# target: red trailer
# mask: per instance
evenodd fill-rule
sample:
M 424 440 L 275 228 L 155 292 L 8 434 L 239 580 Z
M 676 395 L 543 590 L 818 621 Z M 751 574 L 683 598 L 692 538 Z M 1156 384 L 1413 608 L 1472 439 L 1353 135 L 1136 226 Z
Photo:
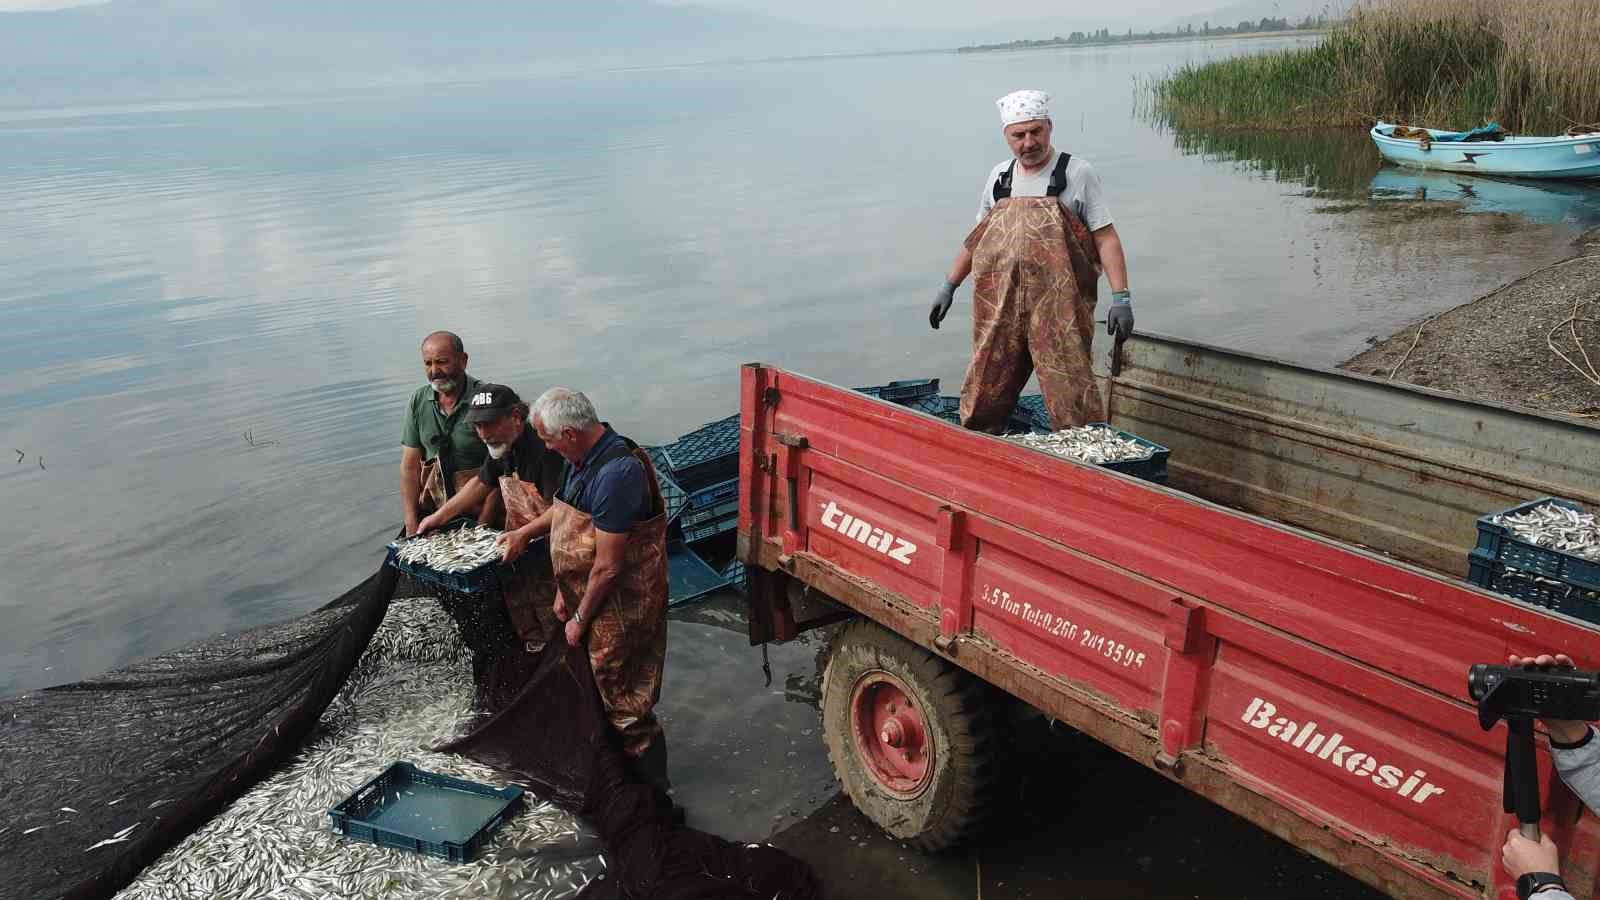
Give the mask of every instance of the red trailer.
M 824 675 L 823 728 L 838 775 L 856 805 L 891 835 L 929 850 L 959 842 L 983 817 L 994 778 L 995 687 L 1102 742 L 1378 888 L 1400 897 L 1515 897 L 1498 852 L 1515 819 L 1502 812 L 1504 725 L 1482 732 L 1464 684 L 1469 665 L 1556 649 L 1586 666 L 1600 664 L 1600 629 L 1482 591 L 1462 581 L 1478 515 L 1550 493 L 1600 505 L 1592 467 L 1600 455 L 1600 431 L 1580 423 L 1141 334 L 1128 344 L 1118 375 L 1103 380 L 1112 424 L 1172 448 L 1170 488 L 1078 464 L 776 368 L 751 364 L 742 371 L 739 551 L 751 574 L 751 642 L 789 639 L 807 628 L 840 622 Z M 1596 896 L 1600 828 L 1552 773 L 1541 748 L 1546 830 L 1564 850 L 1566 879 L 1577 897 Z

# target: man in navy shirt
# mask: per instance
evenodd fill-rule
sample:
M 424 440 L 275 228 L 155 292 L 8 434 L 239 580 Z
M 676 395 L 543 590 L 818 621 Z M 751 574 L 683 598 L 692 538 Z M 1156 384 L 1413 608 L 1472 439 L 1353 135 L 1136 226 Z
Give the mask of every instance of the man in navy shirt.
M 664 506 L 649 456 L 599 420 L 591 401 L 580 392 L 555 387 L 541 396 L 533 408 L 533 427 L 545 445 L 565 459 L 562 478 L 550 510 L 531 523 L 502 536 L 508 560 L 516 558 L 531 539 L 548 532 L 558 591 L 554 605 L 555 617 L 565 622 L 565 637 L 572 647 L 587 646 L 599 693 L 627 755 L 635 761 L 639 773 L 663 788 L 667 787 L 665 737 L 652 709 L 659 697 L 666 642 L 667 581 Z

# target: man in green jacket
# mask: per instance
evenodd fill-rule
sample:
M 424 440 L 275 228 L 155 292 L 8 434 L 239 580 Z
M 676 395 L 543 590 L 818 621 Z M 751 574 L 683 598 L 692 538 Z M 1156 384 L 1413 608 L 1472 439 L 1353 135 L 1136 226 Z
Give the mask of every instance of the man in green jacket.
M 411 396 L 403 429 L 400 471 L 400 493 L 407 537 L 417 534 L 422 518 L 440 507 L 479 472 L 488 451 L 465 416 L 468 401 L 481 383 L 467 373 L 468 356 L 461 338 L 452 332 L 438 331 L 428 335 L 421 344 L 421 356 L 428 382 Z M 475 507 L 468 514 L 492 518 L 498 510 Z

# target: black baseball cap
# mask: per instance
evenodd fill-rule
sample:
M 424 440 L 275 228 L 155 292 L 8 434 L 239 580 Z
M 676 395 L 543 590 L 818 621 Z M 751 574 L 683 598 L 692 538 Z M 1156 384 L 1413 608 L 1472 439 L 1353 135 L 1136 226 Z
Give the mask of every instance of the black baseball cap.
M 516 392 L 508 386 L 497 384 L 482 383 L 467 401 L 469 407 L 464 418 L 468 424 L 483 423 L 495 421 L 510 413 L 515 405 L 521 402 Z

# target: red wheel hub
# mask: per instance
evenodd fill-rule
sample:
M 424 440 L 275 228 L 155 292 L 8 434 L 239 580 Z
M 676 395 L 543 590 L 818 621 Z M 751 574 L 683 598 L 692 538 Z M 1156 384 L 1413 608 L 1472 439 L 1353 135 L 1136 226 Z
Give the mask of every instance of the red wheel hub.
M 851 698 L 852 729 L 857 750 L 871 775 L 886 792 L 900 799 L 915 798 L 927 788 L 932 772 L 931 760 L 932 748 L 922 713 L 912 702 L 904 683 L 889 672 L 875 671 L 864 674 L 856 683 Z

